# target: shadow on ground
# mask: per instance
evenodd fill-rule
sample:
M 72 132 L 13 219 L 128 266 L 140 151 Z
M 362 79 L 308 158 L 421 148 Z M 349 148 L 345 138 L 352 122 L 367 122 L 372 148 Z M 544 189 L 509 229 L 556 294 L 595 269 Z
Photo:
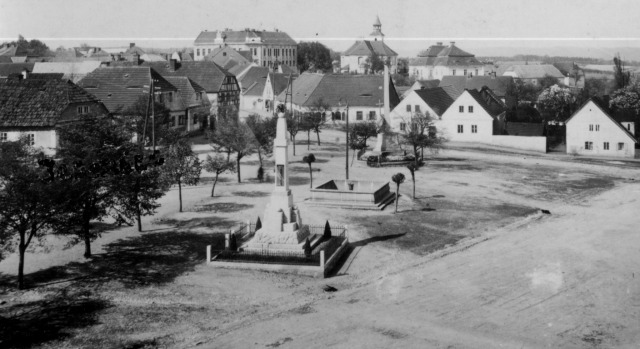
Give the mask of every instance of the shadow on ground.
M 216 203 L 200 204 L 192 207 L 190 211 L 199 212 L 227 213 L 235 212 L 251 208 L 255 205 L 237 203 L 231 202 L 218 202 Z M 177 221 L 171 222 L 179 225 L 181 221 Z M 167 220 L 163 220 L 163 224 L 164 222 Z
M 269 195 L 269 193 L 268 192 L 256 191 L 239 191 L 235 192 L 233 192 L 230 194 L 234 196 L 249 197 L 265 197 Z

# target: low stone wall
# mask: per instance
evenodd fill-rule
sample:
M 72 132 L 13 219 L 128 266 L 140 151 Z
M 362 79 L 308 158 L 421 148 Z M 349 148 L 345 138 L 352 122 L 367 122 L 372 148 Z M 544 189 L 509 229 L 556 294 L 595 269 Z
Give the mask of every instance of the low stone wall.
M 493 135 L 491 141 L 492 145 L 524 150 L 546 153 L 547 149 L 547 137 L 535 137 L 519 136 L 497 135 Z

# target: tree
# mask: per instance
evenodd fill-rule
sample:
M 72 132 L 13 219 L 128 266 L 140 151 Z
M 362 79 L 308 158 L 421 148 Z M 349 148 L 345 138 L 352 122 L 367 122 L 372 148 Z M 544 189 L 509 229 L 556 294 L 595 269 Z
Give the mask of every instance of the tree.
M 24 289 L 24 270 L 26 250 L 32 242 L 41 240 L 49 230 L 60 214 L 61 202 L 64 198 L 65 189 L 57 182 L 50 181 L 46 182 L 42 180 L 43 171 L 36 163 L 38 155 L 25 138 L 15 142 L 0 142 L 0 197 L 0 250 L 13 251 L 17 247 L 19 254 L 18 277 L 18 289 Z
M 122 115 L 127 119 L 131 119 L 130 126 L 140 140 L 142 140 L 142 144 L 150 144 L 155 131 L 155 136 L 156 144 L 171 144 L 175 141 L 176 133 L 168 126 L 174 122 L 169 110 L 162 103 L 154 102 L 152 110 L 151 99 L 148 94 L 141 94 L 135 103 L 125 110 L 116 110 L 115 115 Z M 152 117 L 155 117 L 155 122 L 152 122 Z
M 419 166 L 419 159 L 423 160 L 423 154 L 424 148 L 430 149 L 432 153 L 438 153 L 447 139 L 435 128 L 433 118 L 429 112 L 424 113 L 420 112 L 416 112 L 410 119 L 406 120 L 406 127 L 402 134 L 401 142 L 404 144 L 409 145 L 412 149 L 416 166 Z
M 606 80 L 594 78 L 586 78 L 585 81 L 584 88 L 579 91 L 576 97 L 576 105 L 581 105 L 585 103 L 589 99 L 592 97 L 603 97 L 607 92 L 607 84 Z
M 626 70 L 623 62 L 620 57 L 619 53 L 613 58 L 614 66 L 614 77 L 617 90 L 625 87 L 630 84 L 631 78 L 631 72 Z
M 517 107 L 524 102 L 534 102 L 536 101 L 541 90 L 540 86 L 533 85 L 529 83 L 525 83 L 520 80 L 516 80 L 515 82 L 507 87 L 506 94 L 507 99 L 513 100 L 517 110 Z
M 362 150 L 367 148 L 367 142 L 369 138 L 377 135 L 378 128 L 375 121 L 366 121 L 362 122 L 358 122 L 354 124 L 349 126 L 349 147 L 354 150 L 353 155 L 354 159 L 356 152 L 362 151 Z M 353 165 L 353 158 L 352 162 Z M 346 133 L 346 127 L 345 130 Z
M 177 144 L 170 146 L 166 155 L 166 160 L 162 170 L 164 177 L 168 184 L 177 184 L 179 191 L 179 212 L 182 212 L 182 192 L 181 194 L 182 185 L 195 185 L 199 182 L 202 166 L 198 157 L 192 150 L 190 145 L 185 142 L 178 142 Z
M 211 192 L 211 197 L 214 197 L 214 191 L 220 174 L 227 172 L 235 172 L 235 167 L 234 163 L 220 154 L 217 154 L 213 157 L 208 154 L 204 164 L 204 169 L 207 171 L 215 174 Z
M 260 168 L 263 168 L 263 156 L 270 156 L 273 151 L 273 143 L 276 136 L 277 120 L 277 116 L 263 118 L 257 114 L 251 114 L 246 118 L 245 122 L 253 134 L 256 141 L 256 148 L 259 160 Z
M 384 70 L 385 63 L 379 56 L 376 52 L 372 51 L 365 61 L 368 73 L 369 74 L 376 74 Z
M 331 106 L 321 97 L 314 101 L 310 109 L 310 112 L 307 116 L 307 120 L 309 128 L 316 133 L 318 146 L 320 146 L 320 136 L 319 138 L 320 129 L 325 127 L 326 121 L 326 113 Z
M 549 75 L 545 75 L 544 77 L 539 80 L 539 83 L 540 89 L 544 90 L 545 89 L 550 87 L 554 85 L 558 85 L 562 87 L 566 86 L 560 83 L 559 84 L 558 78 Z
M 330 239 L 332 235 L 331 228 L 329 224 L 329 222 L 327 219 L 325 226 L 323 236 L 324 239 Z
M 315 155 L 311 153 L 306 156 L 303 157 L 302 161 L 308 164 L 309 168 L 310 178 L 310 188 L 313 188 L 312 181 L 313 181 L 312 174 L 312 163 L 316 161 Z
M 310 134 L 313 129 L 313 123 L 311 119 L 313 117 L 311 113 L 304 113 L 300 118 L 298 124 L 298 126 L 299 130 L 307 133 L 307 150 L 310 150 Z
M 223 119 L 219 121 L 211 140 L 214 144 L 214 148 L 225 149 L 227 153 L 228 159 L 232 152 L 236 154 L 236 160 L 237 180 L 239 184 L 241 182 L 240 163 L 242 158 L 253 153 L 256 148 L 256 141 L 252 131 L 246 124 L 235 119 Z
M 628 85 L 613 92 L 610 97 L 610 105 L 612 108 L 619 109 L 636 110 L 636 112 L 640 112 L 640 85 L 637 81 L 633 83 Z
M 405 178 L 404 174 L 400 173 L 396 173 L 396 174 L 392 176 L 392 180 L 397 186 L 396 193 L 396 197 L 395 199 L 396 203 L 395 208 L 395 212 L 393 213 L 397 213 L 398 203 L 399 194 L 399 190 L 400 184 L 404 182 Z
M 23 55 L 43 57 L 52 56 L 54 55 L 46 44 L 39 40 L 35 39 L 28 41 L 20 34 L 17 41 L 13 41 L 8 43 L 3 44 L 14 45 L 17 47 L 17 51 L 16 51 L 18 55 Z
M 332 62 L 330 50 L 325 46 L 318 42 L 299 42 L 297 49 L 297 62 L 298 68 L 301 73 L 307 70 L 316 71 L 314 70 L 331 71 L 332 69 Z
M 563 122 L 570 117 L 571 113 L 575 107 L 576 98 L 569 88 L 564 88 L 557 85 L 554 85 L 541 92 L 538 98 L 537 103 L 538 108 L 549 115 L 552 115 L 553 120 Z
M 296 153 L 295 142 L 295 137 L 300 130 L 300 120 L 298 116 L 294 116 L 292 112 L 289 112 L 285 114 L 287 122 L 287 130 L 291 138 L 293 147 L 293 154 L 295 157 Z
M 415 201 L 415 187 L 416 189 L 415 182 L 415 170 L 416 172 L 419 168 L 419 167 L 415 162 L 406 166 L 409 171 L 410 171 L 412 179 L 413 185 L 413 193 L 412 197 Z

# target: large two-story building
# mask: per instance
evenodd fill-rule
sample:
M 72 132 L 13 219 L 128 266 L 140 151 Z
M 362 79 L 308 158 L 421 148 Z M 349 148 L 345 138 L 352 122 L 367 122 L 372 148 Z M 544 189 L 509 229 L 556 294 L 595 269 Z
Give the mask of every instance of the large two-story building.
M 476 59 L 474 55 L 463 50 L 456 46 L 455 42 L 451 42 L 449 46 L 444 46 L 442 42 L 438 42 L 436 45 L 432 45 L 426 50 L 419 53 L 417 58 L 412 59 L 409 64 L 409 74 L 419 80 L 441 79 L 445 76 L 481 76 L 485 75 L 485 67 L 483 63 Z

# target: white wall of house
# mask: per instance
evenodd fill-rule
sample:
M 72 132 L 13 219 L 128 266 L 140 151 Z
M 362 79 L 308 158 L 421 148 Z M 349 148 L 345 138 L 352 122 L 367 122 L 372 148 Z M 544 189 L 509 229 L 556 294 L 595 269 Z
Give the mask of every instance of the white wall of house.
M 348 65 L 350 73 L 364 74 L 366 73 L 365 68 L 360 65 L 365 64 L 369 56 L 348 56 L 342 55 L 340 61 L 340 67 L 344 67 Z M 383 62 L 389 59 L 390 63 L 390 73 L 395 73 L 397 69 L 397 56 L 380 56 L 380 58 Z
M 401 132 L 408 122 L 409 123 L 413 115 L 418 111 L 424 114 L 429 112 L 434 120 L 436 120 L 440 118 L 429 105 L 413 91 L 406 97 L 391 111 L 389 123 L 392 131 L 397 132 Z M 402 125 L 404 122 L 405 126 Z
M 36 148 L 40 148 L 46 155 L 54 155 L 59 141 L 58 136 L 55 130 L 51 129 L 52 130 L 22 130 L 18 131 L 14 130 L 0 130 L 0 141 L 4 140 L 11 141 L 17 141 L 22 136 L 30 135 L 34 141 L 32 145 Z
M 441 79 L 445 76 L 481 76 L 485 75 L 485 69 L 484 65 L 460 66 L 441 66 L 419 65 L 409 66 L 409 74 L 420 80 Z
M 493 117 L 487 113 L 466 90 L 462 95 L 460 95 L 448 109 L 443 113 L 441 122 L 439 122 L 439 128 L 444 134 L 447 139 L 451 141 L 491 143 L 493 132 Z
M 633 158 L 635 154 L 635 144 L 634 139 L 623 130 L 620 125 L 609 117 L 593 102 L 590 101 L 580 109 L 566 124 L 566 136 L 567 154 L 573 154 L 599 156 L 616 157 Z

